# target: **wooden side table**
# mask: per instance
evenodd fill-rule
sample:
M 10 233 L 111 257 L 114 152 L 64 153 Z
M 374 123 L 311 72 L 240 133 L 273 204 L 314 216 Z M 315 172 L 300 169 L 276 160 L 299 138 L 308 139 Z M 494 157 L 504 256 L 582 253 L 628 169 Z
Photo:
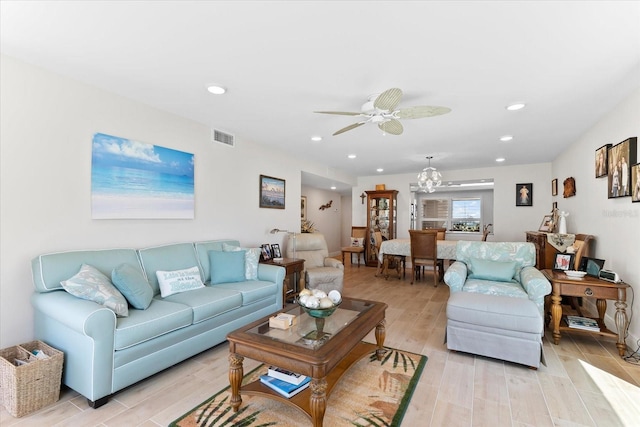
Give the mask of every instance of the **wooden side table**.
M 304 259 L 284 258 L 282 260 L 277 262 L 272 260 L 266 261 L 260 261 L 261 263 L 281 266 L 285 268 L 285 277 L 283 285 L 283 303 L 286 303 L 289 299 L 293 300 L 299 293 L 302 289 L 300 282 L 300 276 L 304 269 Z
M 564 272 L 545 269 L 543 273 L 552 284 L 551 305 L 551 320 L 553 328 L 553 340 L 555 345 L 559 344 L 562 331 L 570 331 L 617 338 L 616 346 L 621 357 L 626 353 L 625 334 L 628 323 L 626 311 L 626 291 L 629 285 L 625 283 L 615 283 L 588 276 L 581 278 L 570 278 Z M 596 298 L 596 305 L 599 317 L 595 319 L 598 323 L 601 331 L 592 331 L 574 328 L 570 328 L 565 324 L 561 324 L 562 316 L 561 300 L 563 295 L 567 296 Z M 603 320 L 607 305 L 606 299 L 615 300 L 616 311 L 615 316 L 617 334 L 607 329 Z M 548 312 L 549 307 L 546 303 L 545 311 Z

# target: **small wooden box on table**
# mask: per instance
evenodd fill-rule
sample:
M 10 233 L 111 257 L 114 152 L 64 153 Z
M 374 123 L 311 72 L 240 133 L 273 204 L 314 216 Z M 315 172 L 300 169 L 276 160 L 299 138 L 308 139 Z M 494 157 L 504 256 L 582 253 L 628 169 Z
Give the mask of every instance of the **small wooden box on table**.
M 555 345 L 559 344 L 562 331 L 568 331 L 591 334 L 596 334 L 602 336 L 617 338 L 616 344 L 620 357 L 624 356 L 626 350 L 625 335 L 628 322 L 626 311 L 626 291 L 629 285 L 625 283 L 615 283 L 588 276 L 581 278 L 571 278 L 561 271 L 546 269 L 542 272 L 552 284 L 551 307 L 545 307 L 547 312 L 551 309 L 551 322 L 553 329 L 553 340 Z M 595 298 L 598 315 L 596 319 L 601 331 L 592 331 L 568 327 L 562 316 L 561 296 L 587 297 Z M 606 311 L 607 299 L 614 300 L 616 309 L 615 320 L 617 332 L 613 332 L 607 329 L 604 322 L 604 315 Z

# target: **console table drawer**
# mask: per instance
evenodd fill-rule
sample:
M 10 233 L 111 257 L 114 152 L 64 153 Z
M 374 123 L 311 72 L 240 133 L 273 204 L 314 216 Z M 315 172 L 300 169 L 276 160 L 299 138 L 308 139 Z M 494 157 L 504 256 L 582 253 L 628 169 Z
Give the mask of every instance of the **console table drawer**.
M 569 284 L 563 283 L 561 289 L 561 295 L 573 296 L 590 297 L 601 299 L 618 299 L 618 288 L 608 288 L 596 286 L 591 286 L 583 284 Z

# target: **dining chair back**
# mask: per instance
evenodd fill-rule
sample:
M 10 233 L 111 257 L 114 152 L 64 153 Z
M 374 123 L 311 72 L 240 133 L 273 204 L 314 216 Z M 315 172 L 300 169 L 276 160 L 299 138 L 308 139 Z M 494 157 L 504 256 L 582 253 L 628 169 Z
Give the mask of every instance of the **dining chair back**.
M 344 265 L 345 259 L 345 254 L 348 253 L 351 261 L 351 265 L 353 265 L 352 258 L 355 253 L 358 261 L 358 269 L 360 266 L 360 260 L 361 254 L 364 260 L 365 249 L 364 240 L 366 236 L 367 227 L 362 226 L 352 226 L 351 236 L 350 241 L 350 245 L 341 248 L 342 256 L 342 261 Z
M 432 266 L 434 277 L 434 286 L 437 287 L 439 278 L 438 273 L 438 269 L 440 264 L 437 258 L 437 241 L 438 231 L 435 229 L 429 229 L 425 230 L 409 230 L 411 250 L 411 259 L 413 274 L 411 284 L 413 284 L 415 278 L 420 272 L 421 266 Z

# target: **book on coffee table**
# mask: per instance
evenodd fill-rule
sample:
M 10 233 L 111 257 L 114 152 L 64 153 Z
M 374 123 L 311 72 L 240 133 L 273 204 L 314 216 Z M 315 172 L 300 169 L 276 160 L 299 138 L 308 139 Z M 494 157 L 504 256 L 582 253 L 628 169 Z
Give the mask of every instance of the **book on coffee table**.
M 289 383 L 267 375 L 261 375 L 260 381 L 267 386 L 280 394 L 285 397 L 289 398 L 297 394 L 305 389 L 309 386 L 311 379 L 310 377 L 306 377 L 306 378 L 301 384 L 297 385 Z
M 268 375 L 275 378 L 288 382 L 295 385 L 298 385 L 304 381 L 307 377 L 301 374 L 299 374 L 274 366 L 270 366 L 268 369 Z

